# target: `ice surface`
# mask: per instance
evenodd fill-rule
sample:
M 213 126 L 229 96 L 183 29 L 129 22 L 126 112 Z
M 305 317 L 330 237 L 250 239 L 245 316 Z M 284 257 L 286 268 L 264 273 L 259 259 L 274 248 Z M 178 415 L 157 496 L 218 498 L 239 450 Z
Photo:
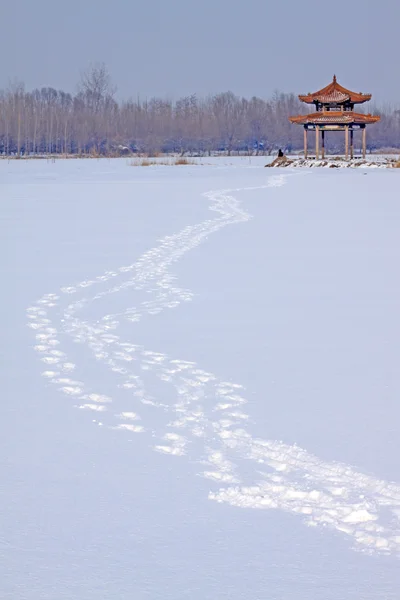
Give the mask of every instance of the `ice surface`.
M 1 598 L 53 599 L 64 598 L 218 598 L 397 599 L 400 581 L 399 354 L 398 230 L 400 215 L 396 192 L 400 174 L 396 171 L 271 171 L 262 169 L 266 159 L 204 159 L 200 166 L 132 168 L 126 160 L 0 161 L 0 183 L 4 334 L 2 348 L 3 395 L 0 426 L 3 499 L 0 511 Z

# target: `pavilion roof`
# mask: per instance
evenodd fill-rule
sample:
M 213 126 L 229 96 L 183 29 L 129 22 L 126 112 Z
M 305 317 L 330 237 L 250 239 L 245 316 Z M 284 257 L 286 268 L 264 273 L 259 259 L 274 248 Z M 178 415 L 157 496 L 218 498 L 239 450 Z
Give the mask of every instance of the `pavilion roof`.
M 292 123 L 299 124 L 315 124 L 319 125 L 328 124 L 334 125 L 335 124 L 341 125 L 352 124 L 369 124 L 378 122 L 380 120 L 380 116 L 375 116 L 368 114 L 357 113 L 352 111 L 324 111 L 303 115 L 289 117 L 289 119 Z
M 365 94 L 353 92 L 345 88 L 338 83 L 335 74 L 332 81 L 332 82 L 320 90 L 316 92 L 305 95 L 299 95 L 299 99 L 303 102 L 310 104 L 317 102 L 322 103 L 343 103 L 347 101 L 356 104 L 365 102 L 370 100 L 372 96 L 371 94 Z

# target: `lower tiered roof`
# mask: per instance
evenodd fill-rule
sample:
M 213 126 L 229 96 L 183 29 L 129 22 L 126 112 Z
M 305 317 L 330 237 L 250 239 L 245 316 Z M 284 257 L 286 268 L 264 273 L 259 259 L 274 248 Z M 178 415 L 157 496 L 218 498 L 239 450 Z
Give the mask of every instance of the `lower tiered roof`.
M 375 123 L 379 121 L 381 117 L 368 114 L 357 113 L 352 111 L 320 111 L 309 114 L 290 117 L 288 118 L 292 123 L 305 125 L 310 124 L 322 125 L 326 124 L 333 125 L 337 124 L 342 125 L 353 124 L 358 125 Z

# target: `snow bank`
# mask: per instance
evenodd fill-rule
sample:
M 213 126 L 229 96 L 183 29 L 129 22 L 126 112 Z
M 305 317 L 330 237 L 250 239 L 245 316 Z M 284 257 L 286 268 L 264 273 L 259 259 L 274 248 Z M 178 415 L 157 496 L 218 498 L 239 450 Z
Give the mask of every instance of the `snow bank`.
M 399 161 L 391 158 L 377 159 L 372 160 L 358 159 L 346 160 L 340 157 L 331 157 L 327 159 L 315 160 L 317 159 L 306 159 L 302 158 L 290 159 L 285 156 L 281 157 L 278 157 L 272 162 L 264 166 L 269 167 L 277 167 L 312 168 L 316 167 L 331 168 L 399 168 Z

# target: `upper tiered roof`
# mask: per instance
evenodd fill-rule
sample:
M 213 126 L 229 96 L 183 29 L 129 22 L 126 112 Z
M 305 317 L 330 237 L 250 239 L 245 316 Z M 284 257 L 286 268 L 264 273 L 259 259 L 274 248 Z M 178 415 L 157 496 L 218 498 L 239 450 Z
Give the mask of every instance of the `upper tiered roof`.
M 371 94 L 366 94 L 353 92 L 338 84 L 335 74 L 332 82 L 322 89 L 314 93 L 310 93 L 306 95 L 299 95 L 299 99 L 303 102 L 310 104 L 314 103 L 327 104 L 342 104 L 346 103 L 357 104 L 363 103 L 370 100 L 372 96 Z

